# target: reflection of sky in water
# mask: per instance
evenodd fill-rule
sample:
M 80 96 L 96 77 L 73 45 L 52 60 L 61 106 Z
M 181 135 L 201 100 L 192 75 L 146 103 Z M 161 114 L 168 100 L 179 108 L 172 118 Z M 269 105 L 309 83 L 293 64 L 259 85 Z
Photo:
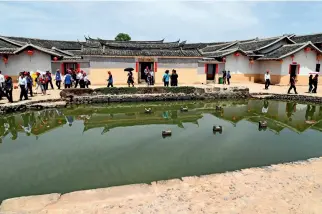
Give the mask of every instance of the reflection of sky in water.
M 41 194 L 55 192 L 68 192 L 76 190 L 134 183 L 139 183 L 185 176 L 207 174 L 257 166 L 261 166 L 322 156 L 322 144 L 319 139 L 321 135 L 318 130 L 322 130 L 322 123 L 317 122 L 322 119 L 320 106 L 305 105 L 306 109 L 294 104 L 288 104 L 281 102 L 269 102 L 267 114 L 262 114 L 263 101 L 248 101 L 234 106 L 227 102 L 223 112 L 214 111 L 216 103 L 203 103 L 189 104 L 189 112 L 180 112 L 181 104 L 149 104 L 153 110 L 153 114 L 144 114 L 143 106 L 133 105 L 124 108 L 110 106 L 106 108 L 97 106 L 93 108 L 81 107 L 59 111 L 53 110 L 8 116 L 0 119 L 0 133 L 3 137 L 0 147 L 0 199 L 25 195 Z M 268 129 L 264 131 L 258 131 L 258 120 L 268 120 Z M 214 135 L 212 131 L 212 125 L 223 125 L 223 133 Z M 172 129 L 172 137 L 162 138 L 161 130 Z M 29 137 L 23 127 L 31 126 L 31 132 Z M 309 124 L 305 122 L 306 118 L 316 121 L 318 124 Z M 13 134 L 18 132 L 16 141 L 11 140 Z M 287 111 L 291 112 L 292 119 L 290 122 Z M 68 126 L 68 120 L 72 125 Z

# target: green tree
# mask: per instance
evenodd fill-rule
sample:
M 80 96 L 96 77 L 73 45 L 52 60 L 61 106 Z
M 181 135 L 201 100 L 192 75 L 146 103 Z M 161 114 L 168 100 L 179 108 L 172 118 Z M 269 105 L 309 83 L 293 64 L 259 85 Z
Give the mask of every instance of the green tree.
M 131 39 L 131 38 L 128 34 L 124 33 L 120 33 L 115 37 L 115 41 L 130 41 Z

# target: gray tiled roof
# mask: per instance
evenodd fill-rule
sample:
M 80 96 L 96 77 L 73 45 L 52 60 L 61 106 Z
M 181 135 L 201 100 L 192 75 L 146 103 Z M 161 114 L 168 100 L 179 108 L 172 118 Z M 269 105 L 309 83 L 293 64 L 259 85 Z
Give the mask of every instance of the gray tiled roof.
M 259 49 L 268 45 L 281 38 L 271 38 L 273 39 L 256 40 L 248 42 L 244 42 L 238 43 L 228 48 L 239 48 L 243 50 L 244 51 L 253 51 Z
M 239 49 L 228 49 L 226 50 L 218 51 L 205 53 L 201 54 L 205 57 L 222 57 L 234 52 L 238 50 Z
M 304 45 L 302 42 L 301 44 L 299 44 L 285 45 L 280 48 L 269 53 L 264 55 L 263 57 L 259 58 L 259 60 L 265 60 L 272 59 L 270 60 L 277 59 L 281 59 L 279 58 L 290 53 L 298 49 Z
M 4 41 L 0 39 L 0 48 L 19 48 L 15 45 L 11 44 L 8 42 Z
M 110 43 L 106 44 L 105 43 L 106 47 L 113 49 L 117 48 L 118 49 L 166 49 L 179 48 L 184 46 L 184 43 L 174 42 L 176 43 L 149 43 L 145 44 L 141 43 L 140 44 L 136 43 Z
M 213 52 L 224 48 L 227 47 L 231 46 L 233 44 L 231 43 L 225 43 L 221 44 L 211 45 L 204 48 L 202 50 L 203 53 L 209 52 Z
M 81 49 L 81 44 L 77 41 L 68 41 L 52 40 L 36 39 L 32 38 L 16 37 L 9 37 L 3 36 L 8 39 L 19 43 L 23 45 L 30 43 L 41 47 L 50 49 L 53 47 L 55 47 L 64 50 L 74 50 Z
M 16 48 L 1 48 L 0 46 L 0 54 L 12 54 L 18 49 Z
M 164 39 L 160 40 L 150 41 L 136 41 L 132 40 L 128 41 L 119 41 L 111 40 L 99 39 L 101 38 L 94 39 L 89 37 L 85 37 L 86 41 L 91 41 L 102 42 L 107 44 L 112 43 L 131 43 L 135 44 L 133 43 L 142 44 L 154 44 L 163 43 L 164 41 Z
M 313 43 L 322 43 L 322 33 L 318 34 L 304 35 L 302 35 L 291 37 L 292 40 L 297 43 L 304 43 L 310 41 Z
M 122 49 L 105 49 L 105 51 L 102 50 L 104 49 L 92 48 L 84 48 L 82 52 L 77 54 L 84 55 L 98 55 L 119 56 L 167 56 L 188 57 L 201 57 L 201 55 L 198 50 L 191 50 L 171 49 L 158 49 L 160 50 L 154 49 L 142 49 L 138 50 Z

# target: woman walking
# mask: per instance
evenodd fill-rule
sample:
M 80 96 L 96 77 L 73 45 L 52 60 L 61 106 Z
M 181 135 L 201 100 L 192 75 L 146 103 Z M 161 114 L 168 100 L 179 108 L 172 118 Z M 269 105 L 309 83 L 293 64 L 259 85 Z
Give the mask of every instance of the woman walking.
M 313 76 L 312 73 L 309 77 L 309 88 L 308 93 L 311 93 L 313 88 Z
M 88 88 L 89 88 L 90 83 L 91 84 L 87 74 L 84 72 L 84 79 L 85 87 Z
M 168 87 L 169 85 L 169 78 L 170 80 L 169 70 L 166 70 L 164 75 L 163 76 L 164 87 Z
M 134 84 L 133 75 L 132 71 L 129 71 L 128 74 L 128 80 L 127 81 L 129 88 L 132 83 L 132 87 L 134 87 Z
M 312 93 L 317 93 L 318 79 L 318 74 L 316 74 L 312 81 L 312 83 L 314 87 L 312 91 Z
M 110 71 L 108 71 L 108 81 L 107 79 L 108 83 L 107 87 L 113 87 L 113 77 Z
M 27 94 L 29 92 L 30 93 L 30 97 L 33 97 L 33 93 L 32 89 L 33 81 L 32 77 L 30 76 L 30 72 L 27 72 L 26 78 L 27 84 L 27 90 L 28 88 Z
M 67 88 L 71 88 L 73 78 L 72 77 L 70 73 L 67 73 L 64 78 L 64 84 L 65 90 Z
M 178 86 L 178 73 L 177 75 L 176 70 L 173 69 L 172 72 L 170 79 L 171 79 L 171 84 L 170 82 L 171 86 Z
M 47 85 L 48 87 L 47 75 L 45 74 L 43 74 L 39 76 L 38 79 L 38 84 L 40 85 L 41 91 L 43 95 L 46 95 Z

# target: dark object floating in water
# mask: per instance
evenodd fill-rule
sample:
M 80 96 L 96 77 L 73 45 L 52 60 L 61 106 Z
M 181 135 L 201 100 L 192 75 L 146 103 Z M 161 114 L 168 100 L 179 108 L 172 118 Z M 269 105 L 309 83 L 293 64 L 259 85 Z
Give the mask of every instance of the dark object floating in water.
M 259 127 L 263 127 L 261 128 L 267 127 L 267 121 L 259 121 Z
M 224 109 L 222 107 L 218 106 L 216 106 L 216 111 L 222 111 Z
M 150 114 L 148 113 L 152 113 L 152 109 L 150 108 L 145 108 L 145 113 Z
M 263 130 L 264 132 L 267 128 L 267 121 L 259 121 L 259 126 L 258 130 L 261 131 Z
M 181 111 L 183 112 L 187 112 L 188 111 L 188 107 L 181 107 Z
M 172 131 L 170 130 L 165 130 L 167 131 L 162 131 L 162 136 L 164 137 L 168 137 L 172 135 Z
M 217 133 L 217 132 L 221 134 L 223 129 L 222 126 L 213 126 L 213 132 L 216 133 Z

